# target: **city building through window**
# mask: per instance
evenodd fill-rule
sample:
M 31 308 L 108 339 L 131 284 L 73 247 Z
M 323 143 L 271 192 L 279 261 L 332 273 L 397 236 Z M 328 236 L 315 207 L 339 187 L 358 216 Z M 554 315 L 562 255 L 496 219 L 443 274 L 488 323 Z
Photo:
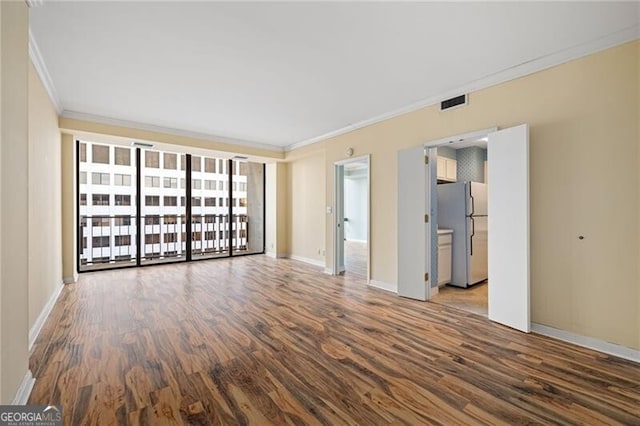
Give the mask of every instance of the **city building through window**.
M 76 166 L 78 170 L 78 213 L 79 232 L 78 257 L 79 271 L 231 256 L 264 252 L 264 164 L 238 161 L 203 155 L 193 155 L 78 140 Z M 191 161 L 190 171 L 185 165 Z M 231 187 L 233 191 L 233 197 L 228 193 Z

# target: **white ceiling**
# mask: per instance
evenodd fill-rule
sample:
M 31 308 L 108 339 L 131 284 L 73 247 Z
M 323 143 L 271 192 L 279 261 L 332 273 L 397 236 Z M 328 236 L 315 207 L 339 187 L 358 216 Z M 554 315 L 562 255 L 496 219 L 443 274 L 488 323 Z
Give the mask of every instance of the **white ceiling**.
M 469 147 L 478 147 L 483 149 L 487 149 L 487 144 L 488 140 L 486 137 L 481 139 L 473 138 L 466 139 L 459 141 L 452 141 L 447 144 L 440 145 L 439 147 L 448 147 L 457 150 Z
M 82 2 L 47 2 L 31 10 L 31 30 L 63 110 L 128 121 L 280 147 L 313 139 L 445 94 L 523 64 L 557 56 L 562 52 L 631 30 L 637 33 L 639 3 L 381 3 L 336 3 Z

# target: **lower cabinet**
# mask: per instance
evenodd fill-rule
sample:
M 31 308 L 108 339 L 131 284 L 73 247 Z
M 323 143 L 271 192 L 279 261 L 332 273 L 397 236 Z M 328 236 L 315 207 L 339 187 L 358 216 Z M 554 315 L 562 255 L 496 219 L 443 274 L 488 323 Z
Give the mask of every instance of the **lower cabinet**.
M 452 259 L 452 232 L 440 234 L 438 234 L 438 286 L 443 286 L 451 281 Z

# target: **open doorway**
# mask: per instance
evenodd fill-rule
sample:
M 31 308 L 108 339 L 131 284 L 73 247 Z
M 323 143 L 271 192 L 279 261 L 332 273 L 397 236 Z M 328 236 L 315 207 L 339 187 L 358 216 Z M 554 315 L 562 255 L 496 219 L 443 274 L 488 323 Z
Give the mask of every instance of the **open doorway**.
M 346 160 L 335 163 L 336 200 L 335 205 L 335 249 L 334 274 L 347 274 L 369 281 L 369 157 L 365 156 Z
M 487 263 L 489 281 L 488 296 L 488 319 L 524 332 L 530 332 L 530 261 L 529 206 L 529 125 L 521 125 L 499 130 L 495 128 L 442 139 L 398 151 L 398 214 L 397 291 L 400 296 L 421 300 L 430 300 L 439 292 L 437 244 L 434 251 L 432 235 L 437 235 L 438 216 L 437 193 L 432 190 L 432 182 L 437 182 L 436 160 L 438 147 L 461 141 L 474 140 L 488 135 L 487 151 L 488 164 L 487 171 L 487 229 L 491 234 L 488 238 Z M 457 250 L 452 241 L 452 252 Z
M 488 165 L 487 146 L 488 136 L 480 134 L 437 147 L 436 179 L 431 181 L 431 189 L 438 196 L 432 197 L 432 209 L 437 209 L 437 233 L 432 233 L 430 243 L 437 258 L 437 285 L 434 289 L 431 301 L 460 309 L 486 317 L 488 313 L 488 241 L 490 237 L 488 226 L 488 204 L 486 174 Z

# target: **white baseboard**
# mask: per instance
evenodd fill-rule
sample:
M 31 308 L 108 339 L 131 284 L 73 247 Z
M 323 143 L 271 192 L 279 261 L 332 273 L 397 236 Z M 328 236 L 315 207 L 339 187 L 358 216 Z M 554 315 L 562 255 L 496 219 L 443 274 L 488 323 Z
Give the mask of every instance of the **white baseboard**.
M 320 260 L 313 259 L 301 256 L 295 255 L 289 255 L 288 258 L 294 260 L 302 262 L 313 265 L 318 267 L 325 268 L 325 262 Z
M 635 349 L 604 341 L 599 339 L 581 335 L 536 323 L 531 323 L 531 331 L 540 334 L 601 352 L 612 355 L 632 361 L 640 363 L 640 350 Z
M 325 268 L 323 272 L 326 274 L 331 275 L 333 275 L 333 270 L 330 268 Z
M 269 251 L 264 254 L 269 257 L 278 259 L 282 258 L 286 258 L 288 257 L 286 253 L 282 253 L 270 252 Z
M 397 285 L 375 280 L 370 280 L 368 284 L 369 286 L 387 291 L 395 293 L 397 293 Z
M 12 405 L 26 405 L 35 383 L 35 379 L 32 374 L 31 370 L 27 370 L 23 379 L 11 404 Z
M 40 332 L 43 326 L 51 312 L 64 286 L 65 285 L 61 283 L 54 291 L 50 298 L 45 305 L 36 320 L 34 324 L 31 328 L 29 332 L 29 351 L 31 351 L 32 347 Z

